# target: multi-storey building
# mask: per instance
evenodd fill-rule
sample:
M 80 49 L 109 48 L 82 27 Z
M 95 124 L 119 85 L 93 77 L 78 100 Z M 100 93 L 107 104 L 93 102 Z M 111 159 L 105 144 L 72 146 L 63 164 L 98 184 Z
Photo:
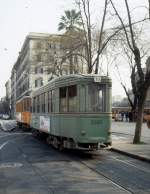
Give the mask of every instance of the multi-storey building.
M 10 99 L 11 103 L 11 117 L 13 118 L 15 114 L 16 108 L 15 109 L 16 95 L 16 66 L 14 65 L 11 72 L 11 79 L 10 77 L 11 81 L 11 101 Z
M 5 83 L 6 93 L 6 99 L 10 100 L 11 96 L 11 80 L 10 79 Z
M 11 109 L 11 80 L 10 79 L 5 83 L 6 93 L 6 102 L 8 103 L 9 111 Z M 11 112 L 9 112 L 9 113 L 10 113 Z
M 70 73 L 70 60 L 65 57 L 67 50 L 64 49 L 64 45 L 62 45 L 63 41 L 63 35 L 50 34 L 40 33 L 30 33 L 26 38 L 23 45 L 16 62 L 12 70 L 11 79 L 11 86 L 12 90 L 11 95 L 11 102 L 12 114 L 15 115 L 15 102 L 24 96 L 30 96 L 32 91 L 41 86 L 45 84 L 51 79 L 56 76 Z M 81 59 L 76 56 L 71 58 L 72 62 L 71 73 L 85 73 L 85 68 L 83 64 L 84 63 Z

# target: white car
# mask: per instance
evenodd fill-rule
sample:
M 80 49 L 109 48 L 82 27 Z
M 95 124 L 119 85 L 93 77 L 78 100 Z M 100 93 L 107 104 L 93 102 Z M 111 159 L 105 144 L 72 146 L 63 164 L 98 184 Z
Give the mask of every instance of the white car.
M 3 114 L 2 117 L 4 119 L 9 119 L 11 117 L 7 114 Z

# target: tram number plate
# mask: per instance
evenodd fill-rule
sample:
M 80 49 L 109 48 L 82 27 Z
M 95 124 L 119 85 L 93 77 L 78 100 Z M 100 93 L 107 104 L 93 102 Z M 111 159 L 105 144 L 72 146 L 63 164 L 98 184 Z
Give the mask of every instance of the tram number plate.
M 102 124 L 102 120 L 91 120 L 91 124 L 93 125 L 97 125 Z

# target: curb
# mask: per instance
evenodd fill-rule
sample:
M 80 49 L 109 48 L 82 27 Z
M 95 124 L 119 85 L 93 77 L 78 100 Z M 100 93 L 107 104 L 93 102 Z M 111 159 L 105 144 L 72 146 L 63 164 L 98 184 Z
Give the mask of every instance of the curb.
M 124 155 L 129 156 L 135 159 L 141 160 L 142 161 L 150 163 L 150 159 L 139 155 L 134 154 L 124 151 L 114 148 L 110 148 L 110 151 L 113 151 Z

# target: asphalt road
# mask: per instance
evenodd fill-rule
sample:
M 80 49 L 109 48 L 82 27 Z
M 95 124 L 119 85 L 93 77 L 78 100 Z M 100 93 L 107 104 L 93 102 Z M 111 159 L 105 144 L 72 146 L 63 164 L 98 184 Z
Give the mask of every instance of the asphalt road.
M 98 152 L 90 153 L 67 151 L 61 153 L 51 147 L 45 143 L 32 137 L 30 133 L 14 132 L 8 133 L 0 131 L 0 194 L 83 194 L 87 193 L 92 194 L 113 194 L 142 193 L 146 194 L 150 193 L 150 165 L 127 157 L 116 154 L 106 150 Z
M 49 146 L 38 140 L 33 138 L 31 134 L 15 133 L 2 133 L 0 136 L 0 172 L 1 176 L 0 183 L 0 194 L 14 193 L 25 194 L 29 193 L 36 194 L 49 194 L 54 193 L 58 194 L 85 193 L 92 193 L 96 194 L 104 193 L 109 194 L 107 193 L 122 194 L 128 193 L 110 181 L 87 167 L 83 164 L 76 160 L 74 160 L 66 154 L 58 152 Z

